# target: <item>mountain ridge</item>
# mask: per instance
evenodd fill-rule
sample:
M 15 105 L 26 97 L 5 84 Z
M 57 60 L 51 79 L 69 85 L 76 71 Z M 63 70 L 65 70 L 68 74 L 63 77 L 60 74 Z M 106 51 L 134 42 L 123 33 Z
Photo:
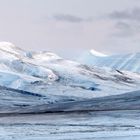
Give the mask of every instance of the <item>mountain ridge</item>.
M 0 85 L 21 90 L 24 90 L 30 92 L 35 92 L 40 94 L 44 96 L 50 95 L 55 96 L 61 96 L 65 97 L 66 95 L 68 99 L 77 100 L 83 98 L 91 98 L 103 96 L 107 96 L 113 94 L 120 94 L 125 92 L 132 91 L 139 85 L 140 81 L 140 75 L 129 72 L 123 72 L 115 70 L 103 69 L 100 67 L 95 67 L 97 66 L 92 67 L 85 65 L 79 63 L 75 61 L 67 60 L 55 54 L 48 52 L 32 52 L 23 50 L 19 48 L 15 47 L 9 43 L 4 43 L 4 47 L 6 44 L 9 51 L 9 48 L 15 49 L 12 53 L 5 50 L 0 50 L 0 54 L 2 57 L 0 60 L 0 75 L 1 79 L 0 81 Z M 21 52 L 15 52 L 18 50 Z M 24 54 L 29 54 L 30 56 L 26 55 Z M 110 94 L 110 90 L 113 91 Z M 50 96 L 48 96 L 49 101 Z
M 93 55 L 90 53 L 89 53 L 85 56 L 80 59 L 80 62 L 87 65 L 92 66 L 103 67 L 103 68 L 107 67 L 113 69 L 128 71 L 140 73 L 140 52 L 135 53 L 121 54 L 112 55 L 104 57 L 100 57 Z

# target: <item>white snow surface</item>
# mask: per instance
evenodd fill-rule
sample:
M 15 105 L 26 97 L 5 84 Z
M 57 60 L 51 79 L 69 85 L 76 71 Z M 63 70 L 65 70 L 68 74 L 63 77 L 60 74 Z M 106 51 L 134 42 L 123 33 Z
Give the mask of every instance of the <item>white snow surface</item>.
M 140 75 L 135 73 L 124 71 L 119 71 L 108 69 L 103 69 L 99 67 L 88 67 L 90 66 L 80 64 L 80 63 L 64 59 L 60 57 L 55 54 L 48 52 L 31 52 L 23 50 L 10 43 L 2 42 L 0 45 L 0 57 L 1 55 L 0 62 L 0 85 L 5 86 L 11 88 L 18 89 L 38 93 L 42 95 L 48 96 L 50 95 L 59 97 L 60 96 L 67 97 L 75 100 L 80 99 L 98 97 L 112 95 L 120 94 L 125 92 L 132 91 L 137 88 L 138 90 L 140 83 Z
M 140 74 L 131 72 L 132 71 L 117 70 L 109 68 L 100 68 L 102 67 L 84 65 L 77 62 L 64 59 L 50 52 L 31 52 L 23 50 L 10 43 L 2 42 L 0 45 L 0 117 L 0 139 L 9 140 L 15 139 L 16 140 L 36 139 L 69 140 L 93 139 L 102 140 L 106 139 L 111 140 L 140 140 L 140 91 L 133 91 L 139 89 L 140 85 Z M 118 57 L 122 60 L 114 64 L 119 67 L 133 58 L 135 58 L 135 54 L 129 57 Z M 99 58 L 103 59 L 107 59 L 105 64 L 113 65 L 112 59 L 109 59 L 109 56 L 103 57 L 99 55 L 94 56 L 94 60 Z M 140 63 L 133 61 L 129 64 L 134 68 L 139 67 Z M 47 112 L 52 111 L 51 114 Z M 121 62 L 125 59 L 125 62 Z M 107 97 L 100 97 L 105 96 Z
M 124 54 L 112 55 L 104 57 L 101 57 L 95 54 L 90 52 L 81 58 L 80 61 L 81 63 L 92 66 L 105 67 L 109 67 L 113 69 L 115 69 L 129 71 L 140 73 L 140 53 L 134 53 Z
M 107 55 L 100 52 L 98 52 L 92 49 L 90 52 L 91 54 L 97 56 L 102 57 L 106 57 Z
M 2 42 L 4 43 L 0 43 L 0 117 L 0 139 L 6 139 L 4 140 L 15 139 L 15 140 L 22 139 L 51 139 L 58 140 L 83 139 L 98 139 L 102 140 L 106 139 L 121 140 L 128 139 L 126 140 L 140 139 L 140 115 L 140 91 L 134 92 L 134 90 L 140 89 L 140 74 L 122 70 L 117 70 L 109 68 L 102 68 L 102 65 L 98 67 L 85 65 L 72 61 L 64 59 L 50 52 L 32 52 L 23 50 L 10 43 Z M 109 59 L 109 56 L 103 57 L 99 54 L 93 57 L 96 63 L 100 57 L 101 60 L 107 59 L 105 64 L 113 65 L 113 59 Z M 116 64 L 120 66 L 128 63 L 135 55 L 129 56 L 125 56 L 125 62 L 123 57 L 119 57 L 120 61 Z M 133 67 L 131 68 L 138 67 L 140 63 L 133 61 L 129 64 Z M 88 111 L 91 110 L 94 112 L 72 112 L 70 111 Z M 52 111 L 53 113 L 42 114 L 47 112 Z M 118 56 L 113 57 L 118 61 Z M 31 113 L 26 115 L 22 113 Z M 62 111 L 61 113 L 56 112 L 58 111 Z M 127 93 L 132 90 L 133 92 Z M 105 96 L 107 97 L 100 97 Z

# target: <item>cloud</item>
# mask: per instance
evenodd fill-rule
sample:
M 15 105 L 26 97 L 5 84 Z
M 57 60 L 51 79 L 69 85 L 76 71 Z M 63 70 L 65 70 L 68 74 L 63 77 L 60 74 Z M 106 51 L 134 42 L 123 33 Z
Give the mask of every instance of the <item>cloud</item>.
M 93 19 L 89 18 L 87 19 L 76 16 L 72 15 L 65 14 L 67 15 L 63 14 L 56 14 L 58 15 L 54 15 L 53 18 L 54 19 L 58 21 L 62 21 L 74 23 L 87 22 L 89 22 Z
M 114 26 L 116 29 L 116 30 L 113 34 L 114 37 L 122 38 L 126 38 L 135 36 L 137 33 L 137 26 L 135 25 L 134 27 L 134 24 L 125 22 L 123 21 L 117 21 Z
M 140 8 L 135 8 L 131 10 L 117 11 L 116 11 L 110 14 L 109 15 L 110 18 L 113 19 L 128 20 L 133 20 L 140 21 Z
M 121 38 L 136 37 L 140 35 L 140 23 L 139 25 L 140 19 L 140 8 L 135 8 L 131 9 L 122 11 L 115 11 L 109 14 L 108 16 L 109 20 L 115 21 L 114 22 L 114 27 L 116 28 L 116 32 L 114 32 L 113 36 L 115 36 L 119 38 L 119 37 Z
M 113 31 L 109 34 L 111 35 L 107 38 L 106 37 L 106 41 L 104 44 L 110 52 L 119 53 L 123 53 L 123 52 L 127 53 L 134 52 L 139 52 L 140 50 L 139 43 L 140 45 L 140 8 L 132 8 L 134 9 L 130 9 L 121 11 L 115 11 L 111 13 L 110 13 L 104 18 L 105 22 L 109 22 L 112 23 L 112 28 L 109 28 Z

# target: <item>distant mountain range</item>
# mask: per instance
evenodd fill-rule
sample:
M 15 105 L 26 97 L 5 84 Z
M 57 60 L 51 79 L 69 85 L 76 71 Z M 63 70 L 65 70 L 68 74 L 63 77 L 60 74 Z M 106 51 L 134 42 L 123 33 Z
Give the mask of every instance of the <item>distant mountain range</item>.
M 80 62 L 84 64 L 86 64 L 92 66 L 103 67 L 112 68 L 112 69 L 128 71 L 140 73 L 140 53 L 133 53 L 117 55 L 112 55 L 108 56 L 100 53 L 93 50 L 91 50 L 91 51 L 81 58 Z
M 101 97 L 121 94 L 132 91 L 139 90 L 140 80 L 140 76 L 139 74 L 127 71 L 122 71 L 117 68 L 122 68 L 123 63 L 121 62 L 125 59 L 126 65 L 132 58 L 131 65 L 133 65 L 136 55 L 127 55 L 122 57 L 118 56 L 107 56 L 103 54 L 93 51 L 87 59 L 86 64 L 82 64 L 78 62 L 64 59 L 53 53 L 47 52 L 32 52 L 21 49 L 10 43 L 6 42 L 1 42 L 0 45 L 0 106 L 2 112 L 8 112 L 8 109 L 12 108 L 14 112 L 19 112 L 14 109 L 28 109 L 28 106 L 36 106 L 34 109 L 40 105 L 45 104 L 49 104 L 51 109 L 51 104 L 55 104 L 64 103 L 82 101 L 88 100 L 92 99 L 96 97 Z M 115 68 L 114 70 L 102 67 L 103 66 L 107 66 Z M 134 68 L 129 66 L 129 70 L 134 69 Z M 139 66 L 138 61 L 135 66 Z M 114 63 L 115 59 L 119 62 Z M 34 111 L 29 109 L 28 111 Z
M 6 42 L 1 42 L 0 45 L 0 86 L 4 86 L 10 88 L 25 90 L 31 92 L 35 92 L 46 96 L 52 95 L 59 96 L 68 97 L 75 100 L 81 98 L 81 99 L 86 98 L 97 97 L 101 96 L 118 94 L 135 89 L 140 82 L 140 77 L 138 74 L 134 74 L 130 72 L 123 72 L 116 70 L 108 70 L 97 67 L 92 67 L 85 65 L 81 64 L 77 62 L 64 59 L 55 54 L 48 52 L 31 52 L 21 49 L 10 43 Z M 108 64 L 109 59 L 107 56 L 96 53 L 97 55 L 92 57 L 91 62 L 96 62 L 92 60 L 96 60 L 100 59 L 100 61 L 107 59 Z M 110 63 L 114 60 L 110 59 Z M 98 67 L 98 62 L 97 65 Z

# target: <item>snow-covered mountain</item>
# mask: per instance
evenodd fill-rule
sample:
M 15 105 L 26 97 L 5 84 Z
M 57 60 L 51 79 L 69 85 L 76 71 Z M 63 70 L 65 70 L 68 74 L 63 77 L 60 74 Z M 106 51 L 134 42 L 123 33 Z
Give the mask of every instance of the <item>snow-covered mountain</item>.
M 49 101 L 58 101 L 63 99 L 74 100 L 84 99 L 109 95 L 113 95 L 135 90 L 140 84 L 140 75 L 129 72 L 114 70 L 102 69 L 98 67 L 91 67 L 72 61 L 64 59 L 60 57 L 55 54 L 48 52 L 29 52 L 21 49 L 10 43 L 5 42 L 1 42 L 0 45 L 0 86 L 4 86 L 10 88 L 17 89 L 39 94 L 46 97 Z M 103 58 L 107 56 L 102 55 Z
M 106 96 L 115 95 L 115 100 L 120 96 L 117 94 L 120 94 L 132 91 L 139 90 L 140 84 L 140 76 L 139 74 L 126 71 L 115 70 L 109 69 L 103 69 L 99 67 L 93 66 L 92 67 L 85 65 L 81 64 L 77 62 L 64 59 L 55 54 L 48 52 L 31 52 L 21 49 L 10 43 L 5 42 L 1 42 L 0 45 L 0 101 L 0 113 L 17 112 L 23 113 L 26 112 L 34 112 L 38 111 L 40 112 L 46 110 L 50 111 L 53 109 L 56 111 L 60 106 L 62 110 L 67 108 L 71 108 L 70 110 L 77 108 L 79 111 L 79 103 L 84 103 L 80 101 L 82 101 L 86 104 L 91 100 L 90 104 L 96 100 L 95 96 L 96 97 L 101 97 Z M 95 58 L 107 58 L 108 56 L 103 55 L 96 52 L 91 52 L 96 54 Z M 105 99 L 111 99 L 106 97 Z M 120 97 L 126 98 L 122 96 Z
M 40 94 L 37 94 L 20 90 L 10 89 L 11 88 L 0 87 L 0 115 L 5 114 L 19 114 L 28 113 L 32 114 L 37 113 L 37 114 L 41 113 L 60 112 L 87 111 L 110 111 L 131 110 L 139 110 L 140 108 L 140 91 L 135 91 L 118 95 L 109 96 L 97 98 L 93 98 L 82 100 L 73 100 L 59 96 L 59 98 L 56 97 L 58 96 L 50 96 L 49 101 L 49 103 L 47 100 L 45 96 L 41 96 Z M 56 101 L 55 102 L 52 100 L 56 99 Z
M 105 67 L 109 67 L 114 69 L 121 70 L 136 72 L 140 73 L 140 53 L 134 53 L 118 55 L 113 55 L 109 56 L 102 54 L 104 55 L 96 55 L 93 51 L 92 49 L 89 53 L 88 53 L 83 57 L 82 57 L 80 62 L 84 64 L 86 64 L 92 66 Z M 99 51 L 98 54 L 100 54 Z

